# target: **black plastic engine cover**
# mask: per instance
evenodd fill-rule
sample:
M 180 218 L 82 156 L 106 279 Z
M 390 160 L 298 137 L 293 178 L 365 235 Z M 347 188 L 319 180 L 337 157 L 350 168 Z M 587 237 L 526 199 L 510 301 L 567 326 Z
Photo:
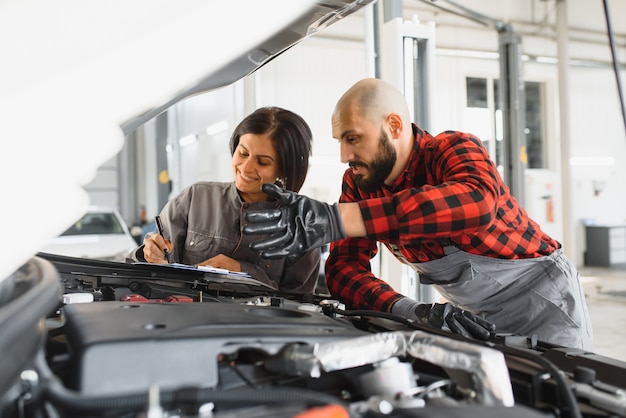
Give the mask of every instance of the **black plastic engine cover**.
M 299 342 L 312 345 L 317 342 L 365 335 L 349 325 L 316 312 L 298 309 L 299 304 L 293 304 L 293 308 L 283 308 L 232 303 L 145 303 L 100 302 L 96 303 L 67 305 L 64 309 L 66 336 L 72 358 L 74 373 L 73 388 L 85 394 L 111 394 L 143 391 L 155 384 L 163 389 L 180 387 L 184 385 L 214 387 L 218 382 L 218 355 L 234 353 L 241 348 L 254 348 L 274 354 L 287 343 Z

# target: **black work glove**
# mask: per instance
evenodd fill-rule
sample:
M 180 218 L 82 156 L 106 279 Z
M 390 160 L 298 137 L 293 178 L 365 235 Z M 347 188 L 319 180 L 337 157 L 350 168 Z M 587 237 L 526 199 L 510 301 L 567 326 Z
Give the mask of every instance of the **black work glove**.
M 416 320 L 422 324 L 459 334 L 469 338 L 473 338 L 481 340 L 487 340 L 490 336 L 491 332 L 495 331 L 495 325 L 488 321 L 467 311 L 448 303 L 441 304 L 437 303 L 429 304 L 418 303 L 407 298 L 402 298 L 392 308 L 392 313 L 396 314 L 410 306 L 410 314 L 405 316 L 409 319 Z
M 443 329 L 446 324 L 450 331 L 467 337 L 471 337 L 482 340 L 486 340 L 490 337 L 490 332 L 495 330 L 495 325 L 469 312 L 448 303 L 441 304 L 435 303 L 433 304 L 421 304 L 416 307 L 414 313 L 420 323 Z
M 285 258 L 292 258 L 307 250 L 320 247 L 327 243 L 346 237 L 343 227 L 337 204 L 330 205 L 281 188 L 273 184 L 263 184 L 260 190 L 285 204 L 282 208 L 245 213 L 245 219 L 249 222 L 243 229 L 243 234 L 272 234 L 269 238 L 251 243 L 250 247 L 254 250 L 259 251 L 262 257 L 270 259 Z

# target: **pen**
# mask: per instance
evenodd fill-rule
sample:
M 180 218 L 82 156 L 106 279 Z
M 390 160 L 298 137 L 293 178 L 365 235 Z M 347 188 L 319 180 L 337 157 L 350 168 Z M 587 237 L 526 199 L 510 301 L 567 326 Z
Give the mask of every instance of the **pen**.
M 155 218 L 156 223 L 159 234 L 165 238 L 163 235 L 163 229 L 162 224 L 160 218 L 161 217 L 157 215 Z M 170 263 L 171 263 L 170 259 L 170 255 L 167 249 L 164 249 L 164 252 L 165 258 L 169 264 Z

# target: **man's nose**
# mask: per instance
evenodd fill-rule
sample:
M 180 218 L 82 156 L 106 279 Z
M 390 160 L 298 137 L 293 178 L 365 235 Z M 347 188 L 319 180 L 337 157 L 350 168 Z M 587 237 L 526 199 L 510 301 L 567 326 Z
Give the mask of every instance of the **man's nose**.
M 354 159 L 354 155 L 352 151 L 350 146 L 346 144 L 342 141 L 341 143 L 340 141 L 340 159 L 341 163 L 347 163 L 351 160 Z

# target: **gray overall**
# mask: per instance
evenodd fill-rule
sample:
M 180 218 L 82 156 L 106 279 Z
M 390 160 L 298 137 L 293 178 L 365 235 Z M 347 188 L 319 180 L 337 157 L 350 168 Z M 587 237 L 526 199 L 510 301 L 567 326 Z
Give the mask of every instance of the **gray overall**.
M 457 306 L 480 315 L 496 325 L 496 331 L 529 336 L 536 334 L 539 340 L 564 346 L 592 350 L 592 328 L 583 290 L 577 271 L 560 249 L 550 255 L 537 258 L 511 260 L 494 258 L 467 253 L 453 246 L 446 246 L 444 258 L 422 263 L 409 263 L 419 275 L 420 283 L 433 285 L 446 300 Z

